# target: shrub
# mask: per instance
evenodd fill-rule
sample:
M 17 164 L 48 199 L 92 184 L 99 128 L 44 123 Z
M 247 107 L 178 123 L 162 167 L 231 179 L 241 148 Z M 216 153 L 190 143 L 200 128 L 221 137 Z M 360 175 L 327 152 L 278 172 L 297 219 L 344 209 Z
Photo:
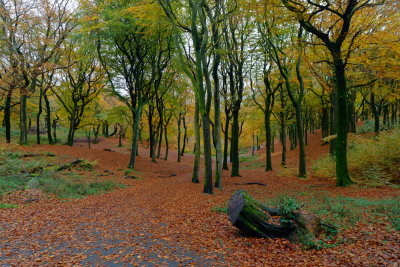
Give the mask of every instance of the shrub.
M 400 179 L 399 175 L 400 171 L 400 143 L 400 130 L 397 129 L 390 132 L 382 132 L 379 136 L 372 138 L 367 138 L 360 136 L 352 136 L 349 141 L 348 160 L 349 172 L 353 180 L 359 183 L 374 186 L 390 183 L 399 183 Z M 314 163 L 312 168 L 315 175 L 324 178 L 331 178 L 335 177 L 335 159 L 329 156 L 324 156 Z

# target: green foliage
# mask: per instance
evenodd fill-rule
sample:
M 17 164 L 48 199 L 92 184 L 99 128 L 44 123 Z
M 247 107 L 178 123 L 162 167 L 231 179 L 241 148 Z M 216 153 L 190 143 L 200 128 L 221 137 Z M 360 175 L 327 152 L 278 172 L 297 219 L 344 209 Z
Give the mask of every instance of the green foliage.
M 228 210 L 226 203 L 225 205 L 218 205 L 212 208 L 211 211 L 219 213 L 227 213 L 227 209 Z
M 366 133 L 373 132 L 375 128 L 374 127 L 374 121 L 372 120 L 368 120 L 364 122 L 361 126 L 357 127 L 357 133 L 361 134 Z
M 278 200 L 278 207 L 281 213 L 282 213 L 281 222 L 286 223 L 290 223 L 293 218 L 293 214 L 300 211 L 301 207 L 299 203 L 294 199 L 287 196 L 280 196 Z
M 32 158 L 29 160 L 24 160 L 21 153 L 17 152 L 12 152 L 0 151 L 0 196 L 13 191 L 33 188 L 37 188 L 47 193 L 55 194 L 61 198 L 80 198 L 88 195 L 92 195 L 111 190 L 119 185 L 111 181 L 87 181 L 75 178 L 80 174 L 74 173 L 57 172 L 53 165 L 45 159 L 46 154 Z M 78 166 L 78 169 L 93 171 L 95 163 L 85 160 Z
M 79 170 L 93 171 L 95 166 L 97 163 L 97 161 L 91 161 L 84 159 L 82 159 L 82 162 L 78 164 L 79 165 L 75 168 Z
M 370 133 L 375 131 L 375 124 L 374 120 L 366 120 L 361 126 L 357 127 L 357 133 L 359 134 Z M 388 125 L 383 124 L 381 120 L 380 125 L 380 129 L 387 129 L 389 128 Z
M 240 155 L 239 161 L 240 159 L 240 163 L 252 162 L 257 160 L 258 158 L 258 156 L 256 155 L 242 155 L 241 157 Z
M 60 198 L 80 198 L 84 197 L 88 195 L 93 195 L 98 194 L 102 192 L 108 191 L 118 186 L 113 181 L 107 181 L 83 183 L 76 183 L 70 182 L 65 179 L 56 179 L 49 177 L 46 179 L 41 179 L 41 187 L 45 193 L 46 192 L 56 194 Z
M 382 132 L 378 137 L 372 138 L 366 138 L 359 136 L 354 136 L 349 144 L 348 157 L 349 172 L 353 180 L 359 183 L 374 186 L 391 183 L 398 183 L 400 182 L 398 174 L 400 173 L 400 146 L 395 144 L 400 144 L 400 130 L 397 129 L 390 132 Z M 312 168 L 315 175 L 319 177 L 327 178 L 331 178 L 335 177 L 335 160 L 329 156 L 325 156 L 316 161 Z
M 19 135 L 19 131 L 14 129 L 11 129 L 11 137 L 13 138 L 17 138 Z M 0 127 L 0 136 L 4 137 L 6 134 L 6 128 L 4 127 Z
M 18 207 L 18 205 L 5 203 L 0 203 L 0 209 L 14 208 Z
M 341 231 L 353 227 L 359 222 L 368 223 L 386 223 L 395 230 L 400 231 L 400 198 L 371 199 L 343 197 L 344 196 L 334 197 L 329 197 L 320 192 L 315 196 L 309 196 L 300 202 L 294 197 L 284 196 L 280 196 L 269 201 L 268 204 L 278 207 L 283 214 L 280 220 L 283 223 L 292 221 L 291 214 L 299 211 L 303 208 L 307 211 L 318 216 L 321 220 L 320 224 L 323 234 L 317 238 L 310 234 L 299 230 L 296 232 L 303 249 L 320 249 L 338 246 L 346 241 L 340 234 Z M 305 195 L 300 196 L 305 197 Z
M 358 198 L 342 197 L 344 196 L 336 197 L 325 197 L 311 199 L 306 205 L 309 210 L 321 217 L 323 221 L 336 226 L 340 229 L 344 229 L 353 226 L 359 222 L 372 223 L 370 222 L 383 221 L 390 222 L 395 229 L 399 230 L 400 212 L 400 198 L 372 199 Z M 337 232 L 330 232 L 329 235 L 335 235 Z

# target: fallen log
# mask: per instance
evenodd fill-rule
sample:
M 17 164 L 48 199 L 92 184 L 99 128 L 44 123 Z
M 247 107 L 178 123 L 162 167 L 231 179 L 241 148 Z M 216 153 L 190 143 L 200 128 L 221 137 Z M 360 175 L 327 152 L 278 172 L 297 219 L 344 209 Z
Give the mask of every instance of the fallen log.
M 254 185 L 267 186 L 266 184 L 258 182 L 248 182 L 246 183 L 233 183 L 236 185 Z
M 288 213 L 277 208 L 272 208 L 265 206 L 242 190 L 239 190 L 234 193 L 229 202 L 228 211 L 229 219 L 234 226 L 249 236 L 267 238 L 286 238 L 293 242 L 298 242 L 312 244 L 315 237 L 319 235 L 322 231 L 321 220 L 316 216 L 295 210 L 292 212 Z M 273 216 L 279 216 L 279 224 L 273 223 Z
M 57 171 L 61 171 L 70 169 L 77 166 L 79 164 L 83 162 L 83 160 L 79 159 L 77 159 L 68 164 L 60 166 L 57 170 Z

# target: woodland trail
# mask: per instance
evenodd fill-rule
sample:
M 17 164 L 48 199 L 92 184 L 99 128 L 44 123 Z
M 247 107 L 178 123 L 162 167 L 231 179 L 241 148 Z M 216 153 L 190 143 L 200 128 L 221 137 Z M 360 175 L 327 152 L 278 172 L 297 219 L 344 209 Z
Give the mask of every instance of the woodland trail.
M 115 174 L 110 178 L 128 186 L 105 194 L 69 201 L 52 200 L 35 203 L 15 209 L 0 210 L 0 262 L 4 265 L 32 266 L 37 265 L 100 265 L 105 266 L 134 265 L 167 265 L 171 266 L 186 265 L 269 265 L 359 265 L 372 257 L 376 265 L 389 260 L 394 263 L 400 248 L 398 234 L 379 232 L 375 237 L 358 233 L 350 244 L 322 251 L 302 251 L 299 246 L 291 244 L 286 240 L 271 240 L 242 237 L 229 222 L 225 213 L 216 213 L 215 208 L 224 205 L 235 190 L 244 188 L 260 199 L 270 198 L 284 193 L 313 191 L 318 194 L 321 190 L 333 195 L 341 194 L 356 197 L 374 197 L 399 196 L 398 190 L 387 188 L 373 188 L 363 189 L 356 186 L 337 189 L 332 181 L 323 180 L 312 177 L 305 179 L 287 176 L 280 176 L 275 173 L 265 173 L 262 168 L 241 170 L 242 177 L 229 178 L 229 171 L 224 172 L 224 191 L 215 190 L 215 195 L 202 194 L 202 184 L 194 184 L 190 183 L 193 157 L 185 154 L 182 163 L 176 163 L 176 152 L 172 151 L 168 161 L 160 160 L 156 163 L 151 163 L 146 150 L 142 149 L 138 158 L 136 175 L 144 179 L 126 179 L 124 173 L 129 157 L 127 149 L 115 148 L 115 139 L 107 139 L 90 149 L 83 147 L 52 146 L 44 145 L 23 148 L 30 151 L 48 151 L 64 157 L 68 160 L 80 157 L 98 161 L 97 171 L 110 171 Z M 308 147 L 309 157 L 314 158 L 327 148 L 319 146 L 319 137 L 315 136 Z M 288 152 L 288 165 L 296 161 L 296 151 Z M 268 186 L 247 185 L 237 185 L 245 182 L 262 182 Z M 111 148 L 117 152 L 102 151 L 104 148 Z M 342 249 L 349 250 L 347 254 L 339 253 Z

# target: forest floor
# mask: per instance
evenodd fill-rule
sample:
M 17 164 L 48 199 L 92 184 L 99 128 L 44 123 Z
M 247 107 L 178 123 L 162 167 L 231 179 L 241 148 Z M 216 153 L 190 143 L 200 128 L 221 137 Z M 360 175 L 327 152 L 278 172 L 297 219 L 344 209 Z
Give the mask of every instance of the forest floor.
M 341 230 L 341 244 L 327 246 L 318 250 L 303 250 L 300 246 L 283 239 L 271 239 L 251 238 L 243 236 L 230 223 L 224 209 L 232 193 L 243 188 L 260 201 L 269 201 L 281 195 L 287 195 L 306 200 L 323 196 L 330 199 L 397 199 L 400 195 L 399 188 L 387 187 L 373 188 L 354 185 L 344 188 L 335 188 L 335 181 L 317 178 L 310 175 L 304 180 L 291 175 L 296 168 L 297 150 L 287 152 L 288 169 L 266 173 L 263 168 L 263 149 L 255 152 L 260 156 L 253 159 L 249 153 L 245 154 L 240 177 L 231 178 L 229 171 L 224 171 L 223 191 L 216 189 L 213 195 L 202 194 L 202 184 L 191 184 L 193 156 L 188 154 L 183 157 L 181 163 L 176 162 L 177 153 L 171 150 L 168 161 L 159 159 L 153 164 L 148 157 L 148 150 L 141 147 L 136 166 L 137 170 L 129 175 L 134 175 L 137 179 L 127 178 L 125 172 L 129 157 L 129 149 L 116 147 L 117 140 L 113 138 L 103 139 L 89 150 L 86 143 L 80 142 L 73 147 L 61 145 L 34 145 L 30 147 L 18 147 L 19 150 L 34 152 L 44 151 L 53 153 L 67 161 L 82 158 L 97 162 L 95 171 L 110 175 L 102 177 L 127 186 L 82 199 L 65 200 L 54 198 L 46 198 L 27 204 L 21 204 L 18 208 L 0 209 L 0 265 L 34 266 L 39 265 L 86 265 L 117 266 L 124 265 L 143 266 L 161 265 L 242 266 L 305 266 L 309 265 L 334 266 L 338 265 L 355 266 L 400 266 L 400 233 L 391 228 L 387 221 L 377 220 L 373 223 L 358 219 L 352 226 Z M 320 135 L 310 135 L 307 150 L 308 165 L 319 156 L 328 152 L 328 146 L 320 146 Z M 279 169 L 280 156 L 279 145 L 276 143 L 276 151 L 273 156 L 274 168 Z M 267 185 L 243 185 L 249 182 L 259 182 Z M 103 151 L 107 148 L 114 151 Z

